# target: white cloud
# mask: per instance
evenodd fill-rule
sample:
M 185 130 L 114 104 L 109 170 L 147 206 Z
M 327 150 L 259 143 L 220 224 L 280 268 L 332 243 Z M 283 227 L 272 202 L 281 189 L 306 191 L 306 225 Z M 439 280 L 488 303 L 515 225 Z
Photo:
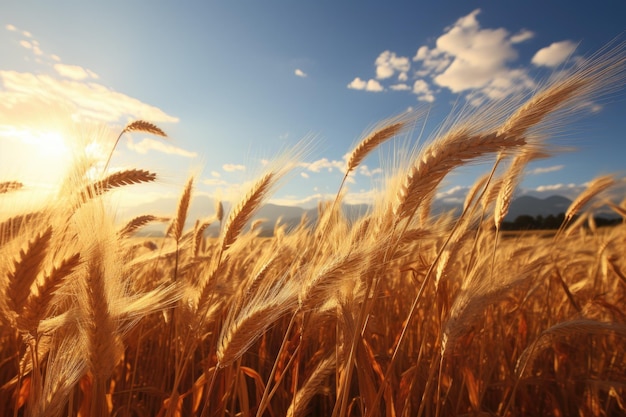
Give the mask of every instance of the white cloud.
M 365 90 L 367 91 L 374 92 L 380 92 L 384 90 L 384 89 L 380 83 L 376 80 L 373 79 L 369 79 L 367 83 Z
M 348 88 L 358 90 L 363 90 L 373 92 L 380 92 L 385 90 L 380 83 L 376 80 L 372 79 L 365 81 L 357 77 L 353 81 L 347 85 Z
M 355 77 L 355 79 L 350 83 L 346 86 L 350 89 L 360 90 L 364 90 L 366 86 L 367 82 L 363 80 L 362 81 L 359 77 Z
M 193 158 L 197 156 L 197 152 L 191 152 L 175 146 L 166 143 L 162 140 L 158 140 L 149 138 L 145 138 L 136 144 L 129 136 L 127 144 L 127 148 L 141 154 L 144 154 L 151 150 L 171 155 L 176 155 L 189 158 Z
M 453 92 L 457 93 L 462 91 L 484 87 L 497 75 L 506 71 L 506 62 L 511 61 L 517 58 L 517 52 L 511 47 L 511 43 L 508 38 L 508 32 L 504 29 L 481 29 L 476 17 L 480 11 L 477 9 L 467 16 L 460 18 L 452 28 L 437 39 L 436 44 L 438 49 L 453 59 L 451 63 L 442 73 L 435 75 L 434 80 L 438 85 L 449 88 Z
M 418 96 L 418 101 L 432 102 L 435 100 L 434 96 L 428 84 L 423 80 L 419 79 L 414 82 L 412 92 Z
M 268 201 L 273 204 L 284 206 L 309 206 L 320 201 L 330 201 L 334 196 L 329 194 L 325 195 L 320 193 L 315 194 L 311 195 L 300 198 L 293 196 L 287 196 L 280 198 L 272 198 Z
M 540 66 L 555 67 L 566 61 L 573 53 L 577 46 L 574 42 L 568 40 L 564 41 L 553 43 L 547 47 L 540 49 L 533 57 L 531 61 L 534 65 Z
M 227 186 L 231 185 L 228 182 L 221 179 L 213 178 L 209 178 L 207 179 L 203 179 L 201 182 L 206 185 L 211 186 Z
M 17 29 L 14 25 L 10 24 L 7 24 L 5 27 L 6 30 L 11 31 L 16 31 Z
M 559 184 L 542 185 L 535 188 L 534 191 L 541 192 L 556 191 L 569 190 L 573 189 L 577 187 L 577 185 L 573 183 L 566 184 L 558 183 Z
M 411 90 L 411 87 L 409 85 L 402 83 L 400 84 L 396 84 L 392 85 L 389 87 L 391 90 L 398 91 L 407 91 Z
M 477 16 L 481 13 L 479 8 L 459 19 L 437 38 L 435 47 L 420 46 L 412 60 L 420 64 L 414 74 L 424 82 L 419 85 L 418 92 L 424 92 L 423 101 L 434 99 L 434 94 L 425 92 L 427 87 L 432 90 L 425 81 L 429 79 L 436 84 L 455 93 L 473 91 L 471 98 L 474 103 L 483 102 L 484 98 L 500 99 L 510 94 L 533 88 L 534 84 L 526 70 L 510 68 L 509 63 L 519 58 L 514 46 L 535 36 L 530 30 L 523 30 L 513 36 L 505 28 L 481 28 Z
M 32 45 L 29 41 L 23 40 L 22 39 L 19 43 L 21 46 L 27 49 L 32 49 Z
M 3 88 L 0 92 L 0 112 L 7 117 L 18 113 L 18 107 L 22 112 L 33 114 L 31 109 L 38 109 L 53 106 L 64 108 L 69 108 L 76 118 L 111 123 L 124 123 L 130 118 L 148 120 L 154 123 L 167 122 L 178 122 L 178 118 L 169 115 L 160 109 L 119 92 L 114 91 L 103 85 L 95 83 L 89 83 L 73 80 L 58 80 L 48 75 L 38 75 L 31 73 L 24 73 L 13 71 L 0 71 L 0 81 Z
M 303 78 L 307 77 L 307 74 L 303 71 L 300 69 L 296 69 L 294 72 L 296 76 Z
M 306 172 L 302 172 L 300 173 L 301 177 L 302 177 L 306 179 L 310 178 L 309 177 L 309 176 Z
M 71 65 L 57 63 L 52 66 L 58 74 L 64 77 L 79 81 L 84 79 L 91 78 L 97 79 L 99 77 L 95 73 L 89 70 L 76 65 Z
M 377 168 L 370 170 L 368 166 L 366 165 L 360 165 L 358 168 L 358 173 L 364 176 L 369 177 L 380 174 L 383 172 L 381 168 Z
M 410 63 L 409 58 L 401 56 L 397 56 L 396 53 L 387 50 L 381 53 L 375 61 L 376 69 L 376 77 L 379 79 L 384 79 L 392 77 L 397 72 L 406 73 L 410 68 Z
M 222 167 L 224 171 L 229 172 L 241 171 L 245 171 L 246 169 L 247 168 L 243 165 L 239 164 L 224 164 Z
M 544 167 L 540 167 L 533 169 L 528 172 L 531 175 L 538 175 L 547 173 L 554 172 L 564 169 L 564 165 L 556 165 L 554 166 Z
M 534 32 L 525 29 L 525 30 L 520 31 L 518 34 L 511 36 L 510 41 L 514 44 L 520 43 L 533 38 L 534 36 Z
M 26 31 L 22 31 L 22 35 L 26 37 L 31 38 L 32 36 L 32 34 L 30 32 Z
M 211 171 L 211 175 L 216 178 L 220 178 L 221 176 L 221 174 L 219 172 L 215 171 Z
M 309 171 L 318 173 L 324 170 L 331 172 L 335 169 L 341 172 L 345 172 L 346 166 L 345 161 L 329 160 L 327 158 L 323 158 L 312 162 L 302 162 L 297 165 Z
M 502 99 L 508 95 L 526 91 L 536 86 L 525 69 L 513 68 L 510 63 L 518 59 L 518 53 L 515 46 L 534 37 L 534 33 L 526 28 L 513 35 L 504 28 L 482 28 L 478 20 L 480 9 L 476 9 L 467 15 L 460 18 L 452 25 L 444 29 L 443 33 L 436 39 L 435 46 L 431 48 L 425 45 L 419 47 L 411 60 L 416 63 L 412 69 L 409 58 L 388 50 L 379 54 L 375 61 L 376 77 L 377 81 L 385 81 L 397 74 L 397 82 L 388 86 L 379 82 L 375 84 L 357 77 L 349 84 L 348 88 L 371 91 L 383 91 L 387 88 L 393 91 L 412 91 L 405 86 L 413 85 L 412 92 L 417 95 L 419 101 L 434 102 L 437 86 L 446 88 L 454 93 L 471 92 L 470 103 L 479 103 L 489 99 Z
M 57 55 L 54 54 L 50 55 L 50 57 L 53 61 L 60 62 L 61 60 L 61 58 Z

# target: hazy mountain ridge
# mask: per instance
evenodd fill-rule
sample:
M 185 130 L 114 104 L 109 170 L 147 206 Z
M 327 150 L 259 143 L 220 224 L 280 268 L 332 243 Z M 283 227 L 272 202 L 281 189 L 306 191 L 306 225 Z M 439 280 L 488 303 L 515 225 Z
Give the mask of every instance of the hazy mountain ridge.
M 551 215 L 555 216 L 566 211 L 572 201 L 566 197 L 555 195 L 545 198 L 523 195 L 513 200 L 504 221 L 514 221 L 518 216 L 526 215 L 534 217 L 541 216 L 545 217 Z M 264 234 L 271 233 L 278 220 L 289 228 L 297 226 L 305 214 L 308 223 L 312 224 L 317 221 L 318 213 L 317 208 L 307 209 L 301 207 L 285 206 L 268 203 L 259 208 L 253 219 L 265 219 L 262 230 Z M 174 216 L 177 208 L 177 198 L 165 198 L 140 205 L 120 211 L 117 217 L 121 224 L 139 215 L 150 214 L 168 217 Z M 191 227 L 197 219 L 208 219 L 215 215 L 215 201 L 209 197 L 203 195 L 194 197 L 189 208 L 186 227 Z M 363 204 L 355 205 L 343 204 L 344 214 L 348 220 L 353 221 L 370 211 L 371 206 Z M 454 204 L 441 201 L 434 201 L 431 213 L 437 214 L 452 211 L 460 215 L 462 204 Z M 153 224 L 142 229 L 142 234 L 162 234 L 166 226 L 162 224 Z M 216 220 L 208 229 L 210 234 L 217 235 L 220 227 Z M 613 212 L 601 211 L 597 214 L 602 217 L 617 217 Z M 229 215 L 230 205 L 224 204 L 225 217 Z

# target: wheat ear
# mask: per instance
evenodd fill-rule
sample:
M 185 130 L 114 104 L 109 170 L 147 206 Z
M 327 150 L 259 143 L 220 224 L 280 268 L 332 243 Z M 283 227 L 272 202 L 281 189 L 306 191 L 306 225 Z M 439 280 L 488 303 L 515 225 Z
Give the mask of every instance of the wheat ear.
M 373 150 L 389 139 L 397 135 L 406 125 L 406 121 L 396 121 L 386 125 L 372 133 L 364 139 L 353 149 L 347 162 L 346 176 L 358 166 L 365 158 Z
M 46 230 L 39 234 L 32 240 L 28 244 L 26 250 L 21 250 L 18 256 L 13 262 L 13 270 L 7 274 L 8 284 L 6 291 L 6 302 L 9 309 L 17 315 L 21 315 L 23 307 L 31 293 L 31 287 L 37 276 L 44 259 L 46 255 L 52 234 L 52 228 L 49 226 Z
M 232 309 L 222 329 L 219 339 L 216 355 L 220 367 L 226 366 L 241 357 L 245 352 L 265 331 L 268 327 L 297 306 L 297 290 L 295 281 L 278 280 L 259 290 L 238 313 Z
M 131 169 L 114 173 L 101 180 L 95 182 L 86 186 L 80 194 L 82 201 L 87 201 L 115 188 L 127 185 L 140 183 L 151 182 L 156 179 L 156 174 L 150 172 L 145 170 L 135 169 Z
M 134 233 L 138 229 L 152 222 L 157 221 L 167 221 L 170 219 L 155 216 L 153 215 L 142 215 L 134 218 L 118 231 L 118 236 L 123 238 L 128 236 Z
M 494 218 L 495 226 L 499 230 L 502 223 L 509 210 L 513 195 L 515 189 L 521 180 L 522 173 L 528 163 L 535 159 L 547 157 L 548 155 L 537 150 L 522 150 L 522 152 L 514 158 L 506 172 L 503 175 L 496 199 L 496 206 Z
M 178 203 L 176 216 L 172 220 L 167 230 L 166 234 L 173 237 L 177 243 L 180 241 L 184 227 L 187 218 L 187 214 L 191 198 L 194 178 L 190 177 L 187 182 Z
M 297 417 L 303 415 L 307 406 L 314 395 L 321 391 L 324 380 L 332 374 L 336 366 L 336 355 L 334 351 L 333 353 L 318 364 L 314 372 L 309 377 L 302 387 L 298 391 L 294 397 L 287 411 L 286 416 L 289 417 Z
M 598 194 L 615 184 L 614 178 L 610 175 L 606 175 L 597 178 L 590 182 L 587 188 L 581 193 L 578 196 L 570 205 L 566 211 L 564 223 L 568 223 L 579 210 L 587 203 Z
M 211 225 L 211 221 L 206 221 L 200 222 L 199 219 L 196 223 L 194 230 L 193 243 L 193 251 L 194 257 L 197 257 L 200 250 L 206 229 Z
M 104 167 L 103 172 L 107 171 L 108 167 L 114 151 L 116 148 L 121 138 L 125 133 L 133 131 L 137 131 L 149 133 L 154 135 L 163 137 L 167 137 L 164 131 L 155 125 L 149 122 L 140 120 L 129 123 L 125 126 L 118 136 L 110 152 Z
M 8 181 L 6 182 L 0 182 L 0 194 L 2 194 L 13 191 L 21 189 L 24 185 L 20 182 L 14 181 Z
M 23 315 L 18 318 L 18 326 L 33 335 L 36 333 L 39 322 L 44 319 L 53 297 L 55 293 L 63 284 L 68 276 L 77 268 L 80 263 L 80 254 L 76 253 L 62 260 L 60 264 L 52 269 L 48 274 L 44 276 L 43 282 L 37 286 L 37 292 L 30 295 L 27 300 L 24 310 Z
M 224 251 L 230 247 L 236 240 L 244 226 L 250 219 L 254 213 L 259 207 L 263 199 L 269 191 L 275 180 L 277 175 L 273 172 L 269 172 L 258 181 L 254 185 L 243 200 L 236 206 L 229 216 L 224 229 L 222 240 L 221 250 Z

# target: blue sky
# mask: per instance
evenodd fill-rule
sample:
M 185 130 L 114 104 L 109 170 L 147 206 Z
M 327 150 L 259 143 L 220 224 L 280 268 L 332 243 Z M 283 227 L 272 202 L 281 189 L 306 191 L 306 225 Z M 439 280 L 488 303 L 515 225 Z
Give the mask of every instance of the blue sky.
M 581 56 L 589 56 L 618 36 L 624 39 L 626 5 L 623 1 L 583 2 L 561 1 L 498 2 L 494 1 L 402 2 L 265 1 L 213 2 L 110 1 L 106 2 L 58 1 L 54 2 L 6 1 L 0 8 L 0 180 L 20 179 L 39 195 L 61 176 L 69 157 L 68 134 L 100 136 L 100 145 L 92 147 L 95 154 L 106 154 L 117 134 L 129 120 L 142 119 L 153 122 L 170 134 L 167 140 L 137 133 L 123 137 L 112 159 L 112 169 L 145 168 L 161 174 L 158 185 L 131 187 L 118 204 L 127 205 L 179 194 L 189 174 L 197 175 L 196 192 L 227 199 L 240 194 L 242 186 L 263 171 L 263 163 L 307 138 L 310 145 L 298 169 L 279 188 L 271 201 L 282 204 L 313 206 L 319 199 L 335 194 L 342 177 L 343 158 L 365 131 L 381 120 L 410 110 L 427 112 L 425 138 L 451 112 L 451 104 L 470 106 L 466 97 L 501 97 L 515 91 L 523 93 Z M 624 174 L 626 96 L 622 90 L 591 103 L 587 110 L 564 122 L 558 145 L 577 146 L 578 150 L 532 164 L 519 193 L 572 195 L 596 175 L 611 173 Z M 367 202 L 373 188 L 379 186 L 399 144 L 416 142 L 422 119 L 413 131 L 374 153 L 350 181 L 347 202 Z M 441 187 L 441 197 L 458 198 L 485 166 L 474 166 L 452 174 Z M 110 133 L 92 126 L 109 125 Z

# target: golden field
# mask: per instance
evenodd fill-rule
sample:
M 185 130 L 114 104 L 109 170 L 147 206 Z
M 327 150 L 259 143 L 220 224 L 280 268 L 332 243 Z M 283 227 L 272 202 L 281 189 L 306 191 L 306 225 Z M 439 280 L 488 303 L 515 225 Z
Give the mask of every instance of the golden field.
M 154 181 L 158 175 L 139 169 L 110 173 L 107 160 L 97 179 L 92 174 L 98 162 L 78 159 L 57 197 L 35 210 L 0 218 L 0 266 L 3 297 L 0 306 L 0 408 L 9 416 L 338 416 L 576 415 L 609 416 L 626 414 L 626 225 L 597 229 L 593 219 L 594 204 L 607 204 L 619 215 L 626 217 L 626 204 L 610 202 L 607 196 L 622 180 L 609 176 L 596 178 L 568 209 L 562 227 L 554 233 L 504 234 L 499 230 L 526 164 L 551 152 L 544 136 L 590 100 L 623 85 L 625 56 L 623 43 L 554 78 L 532 96 L 486 106 L 457 119 L 395 169 L 367 215 L 352 223 L 342 214 L 343 182 L 334 201 L 320 203 L 317 222 L 303 221 L 293 230 L 277 224 L 272 238 L 261 238 L 253 216 L 292 164 L 279 162 L 263 173 L 227 214 L 220 203 L 203 219 L 187 219 L 195 178 L 190 178 L 181 193 L 177 210 L 167 221 L 166 238 L 150 241 L 133 236 L 141 226 L 163 220 L 147 213 L 119 227 L 107 209 L 107 196 L 117 188 Z M 430 214 L 437 187 L 450 171 L 474 161 L 490 161 L 493 167 L 470 189 L 461 216 Z M 403 115 L 380 124 L 353 149 L 347 161 L 345 178 L 380 144 L 408 129 L 412 116 Z M 137 130 L 164 137 L 162 130 L 144 120 L 128 124 L 120 134 Z M 0 195 L 7 200 L 22 184 L 0 182 Z M 204 236 L 209 223 L 221 226 L 218 239 Z

